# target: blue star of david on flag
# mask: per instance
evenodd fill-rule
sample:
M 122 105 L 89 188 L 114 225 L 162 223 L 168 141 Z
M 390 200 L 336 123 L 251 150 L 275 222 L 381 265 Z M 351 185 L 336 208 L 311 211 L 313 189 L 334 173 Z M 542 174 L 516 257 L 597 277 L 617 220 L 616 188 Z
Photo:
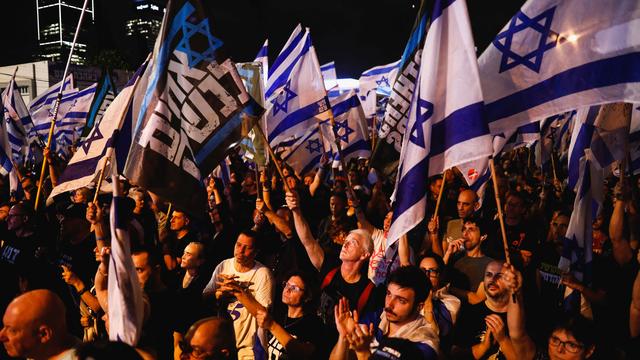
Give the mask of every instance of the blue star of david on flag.
M 312 154 L 316 152 L 321 153 L 322 151 L 322 146 L 319 139 L 312 139 L 307 142 L 306 149 L 310 152 L 308 153 Z
M 84 141 L 81 146 L 86 155 L 88 153 L 92 143 L 103 138 L 103 136 L 100 131 L 99 126 L 95 126 L 91 136 Z
M 187 55 L 188 59 L 189 65 L 192 68 L 204 60 L 215 60 L 215 51 L 223 45 L 222 41 L 211 34 L 208 18 L 197 24 L 193 24 L 187 21 L 182 22 L 182 38 L 176 47 L 176 50 L 183 52 Z M 206 47 L 203 52 L 193 49 L 192 40 L 201 40 L 203 36 L 206 41 Z
M 387 77 L 383 76 L 382 77 L 380 80 L 376 80 L 376 84 L 380 87 L 383 86 L 390 87 L 389 79 Z
M 417 102 L 418 110 L 416 114 L 416 119 L 410 133 L 409 141 L 418 146 L 425 148 L 425 141 L 424 136 L 423 125 L 433 114 L 433 104 L 427 101 L 419 98 Z
M 555 47 L 558 43 L 562 43 L 565 39 L 560 37 L 559 34 L 551 30 L 551 25 L 556 7 L 552 7 L 539 15 L 531 18 L 520 11 L 512 18 L 507 29 L 498 35 L 492 44 L 503 54 L 501 61 L 499 73 L 509 70 L 519 65 L 523 65 L 535 72 L 539 73 L 544 53 L 549 50 Z M 539 32 L 540 38 L 536 48 L 528 53 L 521 55 L 511 50 L 514 43 L 514 35 L 529 30 Z
M 288 112 L 288 105 L 289 101 L 295 98 L 298 95 L 291 90 L 290 91 L 291 81 L 290 79 L 286 84 L 279 96 L 272 100 L 271 101 L 273 105 L 273 116 L 277 115 L 280 110 L 286 113 Z M 281 104 L 278 100 L 284 94 L 284 98 Z
M 343 120 L 345 121 L 339 122 L 335 122 L 335 133 L 338 138 L 342 141 L 348 144 L 349 142 L 349 135 L 355 132 L 353 129 L 348 126 L 348 119 Z

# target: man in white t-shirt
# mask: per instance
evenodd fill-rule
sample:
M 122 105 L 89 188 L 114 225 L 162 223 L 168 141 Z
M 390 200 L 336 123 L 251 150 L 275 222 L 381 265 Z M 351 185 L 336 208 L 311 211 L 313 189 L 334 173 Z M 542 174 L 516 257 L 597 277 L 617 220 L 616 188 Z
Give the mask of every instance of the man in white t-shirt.
M 234 257 L 222 261 L 215 269 L 211 279 L 203 291 L 203 296 L 206 301 L 214 295 L 222 303 L 228 304 L 227 309 L 233 321 L 238 352 L 238 359 L 254 359 L 254 341 L 258 328 L 256 319 L 236 298 L 226 285 L 227 282 L 233 282 L 250 291 L 251 295 L 263 306 L 267 308 L 271 305 L 273 296 L 273 282 L 270 270 L 262 264 L 255 260 L 257 239 L 257 234 L 252 231 L 242 231 L 238 237 L 234 249 Z

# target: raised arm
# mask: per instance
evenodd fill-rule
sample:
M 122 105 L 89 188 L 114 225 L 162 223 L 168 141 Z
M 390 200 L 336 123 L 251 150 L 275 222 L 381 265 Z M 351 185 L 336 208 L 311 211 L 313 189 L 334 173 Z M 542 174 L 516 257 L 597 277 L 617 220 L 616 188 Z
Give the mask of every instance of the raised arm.
M 267 206 L 263 200 L 257 197 L 256 202 L 256 209 L 263 214 L 264 214 L 268 221 L 275 226 L 280 233 L 284 234 L 287 239 L 291 238 L 293 234 L 293 229 L 290 228 L 289 222 L 279 216 Z
M 317 270 L 320 270 L 324 261 L 324 251 L 313 236 L 309 226 L 306 220 L 303 216 L 298 203 L 298 195 L 294 192 L 286 192 L 286 201 L 287 205 L 293 214 L 295 228 L 298 236 L 300 239 L 308 255 L 311 262 Z
M 626 264 L 632 259 L 633 255 L 629 242 L 624 233 L 625 211 L 625 206 L 628 199 L 624 194 L 622 180 L 616 186 L 614 190 L 614 195 L 615 199 L 614 204 L 614 208 L 611 217 L 609 227 L 609 234 L 612 245 L 614 260 L 621 265 Z
M 525 320 L 524 303 L 521 290 L 522 282 L 522 275 L 511 265 L 504 265 L 506 268 L 503 279 L 509 289 L 511 294 L 516 294 L 516 303 L 512 299 L 514 295 L 510 296 L 510 300 L 507 309 L 507 323 L 509 335 L 511 339 L 511 343 L 518 359 L 524 359 L 526 360 L 533 359 L 536 351 L 535 345 L 533 341 L 526 332 L 525 327 Z
M 328 160 L 325 154 L 322 154 L 320 160 L 320 164 L 319 168 L 314 177 L 314 181 L 310 184 L 309 189 L 311 196 L 315 196 L 315 193 L 322 183 L 323 179 L 325 175 L 326 167 Z
M 357 220 L 359 228 L 367 231 L 372 234 L 375 228 L 367 219 L 361 206 L 359 199 L 355 195 L 351 189 L 347 193 L 350 201 L 351 200 L 352 204 L 355 209 L 355 213 Z

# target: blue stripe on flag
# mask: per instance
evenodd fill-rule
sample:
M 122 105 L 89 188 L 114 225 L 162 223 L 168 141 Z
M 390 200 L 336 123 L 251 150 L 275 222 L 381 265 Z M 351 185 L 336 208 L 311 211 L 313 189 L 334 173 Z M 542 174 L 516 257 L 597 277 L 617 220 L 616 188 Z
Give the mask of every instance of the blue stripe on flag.
M 299 43 L 305 35 L 305 31 L 302 27 L 301 30 L 292 41 L 287 48 L 283 49 L 274 62 L 269 70 L 269 78 L 273 74 L 275 70 L 279 68 L 282 63 L 286 60 L 293 50 L 297 47 Z
M 640 82 L 640 69 L 637 65 L 640 61 L 640 52 L 634 52 L 581 65 L 557 74 L 528 88 L 485 105 L 488 121 L 493 122 L 519 113 L 547 102 L 572 94 L 597 88 L 632 82 Z
M 334 118 L 336 118 L 341 115 L 347 112 L 353 108 L 358 106 L 359 104 L 360 106 L 360 101 L 358 99 L 357 95 L 354 95 L 349 98 L 337 104 L 333 105 L 332 104 L 332 109 Z
M 286 116 L 274 129 L 269 135 L 269 139 L 275 139 L 279 135 L 285 132 L 290 128 L 307 120 L 319 114 L 320 104 L 324 100 L 320 100 L 320 101 L 310 104 Z
M 471 139 L 485 135 L 489 132 L 486 126 L 477 126 L 486 124 L 482 116 L 484 103 L 480 102 L 459 109 L 455 111 L 438 123 L 433 124 L 431 138 L 432 139 L 430 156 L 437 155 L 443 153 L 448 149 L 458 144 Z
M 307 54 L 311 46 L 311 37 L 307 35 L 305 43 L 301 52 L 296 57 L 289 65 L 286 70 L 282 72 L 280 76 L 273 81 L 270 87 L 265 94 L 265 98 L 270 98 L 276 90 L 282 87 L 288 80 L 292 70 L 298 63 L 303 56 Z M 270 70 L 275 68 L 273 66 Z
M 361 74 L 361 77 L 372 76 L 391 72 L 399 66 L 398 64 L 394 64 L 394 65 L 386 67 L 375 69 L 370 70 L 365 72 Z
M 396 193 L 396 206 L 393 217 L 394 222 L 398 216 L 406 212 L 417 203 L 425 196 L 427 189 L 428 171 L 429 157 L 425 157 L 411 168 L 402 178 L 398 185 L 398 191 Z M 399 173 L 400 175 L 402 169 L 400 169 Z

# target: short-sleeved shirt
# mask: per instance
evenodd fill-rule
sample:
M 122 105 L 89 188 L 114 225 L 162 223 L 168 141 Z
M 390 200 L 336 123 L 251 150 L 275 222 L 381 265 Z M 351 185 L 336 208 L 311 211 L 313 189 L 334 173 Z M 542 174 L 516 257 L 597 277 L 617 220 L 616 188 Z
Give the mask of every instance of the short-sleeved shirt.
M 302 342 L 307 342 L 313 344 L 315 348 L 313 355 L 308 359 L 321 359 L 323 339 L 324 334 L 323 329 L 324 326 L 319 318 L 314 314 L 307 314 L 299 318 L 290 318 L 286 315 L 284 319 L 280 324 L 283 328 L 296 339 Z M 291 358 L 282 344 L 277 340 L 275 336 L 267 334 L 268 344 L 268 360 L 286 360 Z
M 463 256 L 453 263 L 453 269 L 450 269 L 450 273 L 451 285 L 457 288 L 473 292 L 475 292 L 480 284 L 484 279 L 484 271 L 486 267 L 493 259 L 487 256 L 475 257 Z
M 246 272 L 240 272 L 235 269 L 235 258 L 231 258 L 223 261 L 217 266 L 209 282 L 203 291 L 203 294 L 214 294 L 218 286 L 216 284 L 217 277 L 221 274 L 237 276 L 237 281 L 242 285 L 247 286 L 250 292 L 261 305 L 268 308 L 271 304 L 273 299 L 273 280 L 270 270 L 262 264 L 256 261 L 254 267 L 250 270 Z M 254 355 L 253 348 L 255 335 L 258 329 L 257 321 L 237 299 L 233 298 L 228 302 L 227 310 L 233 321 L 236 339 L 236 345 L 238 349 L 238 359 L 252 359 Z

